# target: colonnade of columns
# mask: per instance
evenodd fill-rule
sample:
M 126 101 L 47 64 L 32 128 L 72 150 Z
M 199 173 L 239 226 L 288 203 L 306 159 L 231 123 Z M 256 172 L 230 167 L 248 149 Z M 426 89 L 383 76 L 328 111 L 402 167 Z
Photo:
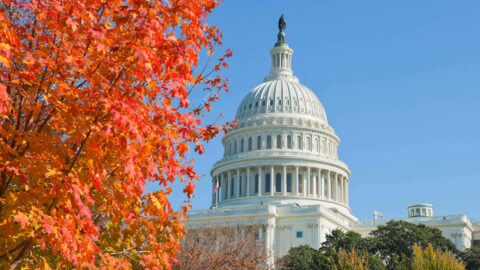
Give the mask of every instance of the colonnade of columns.
M 212 205 L 217 205 L 221 202 L 238 198 L 258 196 L 291 196 L 322 199 L 334 201 L 348 205 L 348 180 L 347 176 L 337 172 L 320 168 L 300 166 L 284 165 L 275 165 L 263 166 L 252 167 L 242 167 L 217 173 L 213 178 L 212 199 Z

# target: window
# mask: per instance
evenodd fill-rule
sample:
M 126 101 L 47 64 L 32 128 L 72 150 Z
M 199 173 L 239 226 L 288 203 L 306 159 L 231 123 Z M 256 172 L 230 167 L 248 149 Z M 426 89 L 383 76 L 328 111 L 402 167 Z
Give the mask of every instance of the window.
M 277 99 L 277 105 L 282 105 L 282 100 L 281 99 Z
M 265 176 L 265 192 L 270 192 L 270 187 L 271 189 L 270 183 L 271 185 L 270 180 L 270 175 L 268 172 Z
M 260 150 L 261 148 L 261 136 L 258 136 L 257 139 L 257 150 Z
M 282 139 L 281 135 L 277 135 L 276 140 L 277 140 L 276 143 L 276 147 L 277 149 L 281 149 L 282 147 Z
M 302 238 L 303 236 L 303 232 L 301 231 L 297 231 L 296 234 L 297 239 L 298 238 Z
M 231 153 L 232 147 L 231 141 L 230 143 L 229 141 L 228 148 L 228 154 L 231 155 L 232 151 Z
M 230 189 L 230 197 L 233 197 L 234 195 L 234 186 L 235 180 L 234 182 L 235 178 L 233 177 L 231 178 Z
M 288 149 L 292 149 L 292 139 L 290 135 L 287 135 L 287 147 Z
M 249 107 L 250 110 L 252 106 L 252 105 L 250 102 Z
M 237 141 L 235 141 L 234 144 L 234 153 L 232 154 L 236 154 L 237 152 Z
M 271 149 L 272 147 L 272 139 L 270 135 L 268 135 L 267 138 L 267 149 Z
M 290 100 L 288 98 L 286 101 L 286 105 L 290 105 Z
M 264 99 L 262 102 L 262 106 L 265 106 L 266 105 L 266 101 Z
M 239 176 L 238 178 L 239 184 L 239 188 L 238 193 L 240 198 L 242 194 L 242 181 L 243 183 L 242 178 L 242 176 Z
M 292 177 L 291 173 L 287 173 L 287 192 L 292 192 Z
M 326 178 L 324 176 L 323 182 L 324 180 L 324 197 L 327 197 L 328 193 L 328 182 Z
M 270 98 L 270 106 L 273 106 L 273 102 L 274 103 L 272 98 L 271 100 Z
M 259 178 L 258 174 L 259 173 L 255 174 L 255 178 L 254 189 L 254 193 L 258 193 L 259 191 L 258 192 L 259 184 Z
M 277 192 L 281 192 L 281 173 L 277 173 L 276 175 L 275 184 L 275 191 Z
M 244 139 L 241 139 L 240 148 L 240 152 L 244 152 Z
M 302 176 L 299 172 L 298 177 L 298 186 L 297 184 L 298 188 L 298 192 L 303 192 L 303 181 Z
M 302 138 L 303 137 L 299 136 L 297 138 L 297 148 L 300 150 L 302 150 L 303 146 L 302 148 Z
M 259 103 L 257 101 L 255 104 L 256 109 L 258 107 Z
M 320 152 L 320 145 L 318 139 L 319 138 L 315 138 L 315 144 L 316 150 L 319 154 Z
M 248 151 L 251 151 L 252 149 L 252 141 L 253 141 L 252 137 L 249 137 L 248 142 Z
M 307 137 L 307 147 L 308 151 L 312 151 L 311 138 L 309 137 Z

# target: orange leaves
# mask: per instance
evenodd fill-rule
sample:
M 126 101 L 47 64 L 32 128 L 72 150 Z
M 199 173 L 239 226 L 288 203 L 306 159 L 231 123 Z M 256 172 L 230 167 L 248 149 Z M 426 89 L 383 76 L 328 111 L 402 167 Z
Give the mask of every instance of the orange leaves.
M 212 55 L 214 46 L 221 43 L 221 32 L 205 22 L 206 15 L 219 3 L 211 0 L 195 1 L 173 1 L 169 4 L 162 1 L 132 1 L 112 0 L 108 2 L 80 0 L 50 1 L 27 1 L 5 3 L 5 12 L 0 15 L 0 137 L 0 221 L 0 257 L 7 258 L 9 264 L 18 264 L 27 268 L 42 262 L 55 268 L 128 268 L 133 264 L 155 268 L 169 268 L 175 254 L 180 248 L 179 240 L 185 233 L 183 224 L 188 204 L 177 211 L 172 208 L 167 196 L 171 191 L 171 183 L 177 179 L 185 182 L 185 196 L 192 198 L 198 177 L 188 156 L 189 151 L 204 153 L 204 144 L 221 132 L 226 131 L 231 124 L 205 123 L 201 117 L 219 98 L 218 90 L 226 90 L 227 80 L 218 76 L 209 77 L 192 70 L 199 63 L 200 49 Z M 192 85 L 202 86 L 207 96 L 200 106 L 193 105 Z M 228 50 L 213 68 L 219 70 L 227 68 Z M 146 181 L 159 185 L 154 193 L 146 190 Z M 26 253 L 19 253 L 25 247 Z

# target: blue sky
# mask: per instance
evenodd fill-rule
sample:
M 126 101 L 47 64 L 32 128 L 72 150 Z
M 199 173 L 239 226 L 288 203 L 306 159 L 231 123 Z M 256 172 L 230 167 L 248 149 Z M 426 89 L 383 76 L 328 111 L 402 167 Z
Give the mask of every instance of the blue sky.
M 224 47 L 234 50 L 234 56 L 229 60 L 230 67 L 225 74 L 230 80 L 230 93 L 226 95 L 214 107 L 211 119 L 221 112 L 227 119 L 235 117 L 236 107 L 244 96 L 264 79 L 270 68 L 269 52 L 276 40 L 278 18 L 283 12 L 287 23 L 286 34 L 288 43 L 294 52 L 292 63 L 294 72 L 301 82 L 315 92 L 325 108 L 329 123 L 340 137 L 339 158 L 348 165 L 352 173 L 350 180 L 350 206 L 353 214 L 360 219 L 371 219 L 373 210 L 381 211 L 388 218 L 406 217 L 406 207 L 413 203 L 432 203 L 435 207 L 435 215 L 463 214 L 480 222 L 480 1 L 307 1 L 251 0 L 225 1 L 208 19 L 209 24 L 219 27 L 224 35 Z M 214 162 L 221 158 L 223 151 L 219 137 L 206 146 L 206 154 L 197 159 L 197 171 L 207 176 Z M 211 200 L 211 177 L 205 177 L 197 185 L 196 194 L 192 202 L 194 209 L 209 208 Z M 175 206 L 181 205 L 185 198 L 181 193 L 182 186 L 176 183 L 171 200 Z

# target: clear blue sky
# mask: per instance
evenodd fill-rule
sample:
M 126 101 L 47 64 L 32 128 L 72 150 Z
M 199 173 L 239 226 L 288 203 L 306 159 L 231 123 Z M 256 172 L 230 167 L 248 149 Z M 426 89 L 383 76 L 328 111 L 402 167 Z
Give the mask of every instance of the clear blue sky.
M 250 0 L 234 1 L 230 0 L 223 3 L 209 18 L 209 23 L 220 28 L 224 35 L 224 45 L 235 52 L 229 63 L 231 68 L 224 74 L 230 79 L 231 94 L 223 95 L 220 102 L 216 104 L 213 114 L 223 113 L 226 118 L 233 118 L 240 100 L 268 74 L 270 66 L 269 52 L 276 40 L 278 18 L 283 12 L 287 23 L 287 41 L 294 52 L 292 65 L 295 75 L 319 97 L 326 110 L 329 123 L 340 137 L 339 158 L 348 165 L 352 173 L 350 181 L 350 206 L 354 215 L 361 219 L 371 219 L 374 208 L 383 213 L 386 218 L 406 217 L 406 207 L 413 203 L 433 203 L 436 215 L 464 214 L 475 220 L 480 220 L 480 1 L 306 1 Z M 223 150 L 219 138 L 207 145 L 205 154 L 197 160 L 197 171 L 208 176 L 213 163 L 222 157 Z M 196 195 L 192 202 L 194 209 L 209 208 L 211 200 L 211 177 L 205 177 L 197 186 Z M 180 193 L 182 187 L 176 183 L 171 200 L 176 207 L 186 198 Z

